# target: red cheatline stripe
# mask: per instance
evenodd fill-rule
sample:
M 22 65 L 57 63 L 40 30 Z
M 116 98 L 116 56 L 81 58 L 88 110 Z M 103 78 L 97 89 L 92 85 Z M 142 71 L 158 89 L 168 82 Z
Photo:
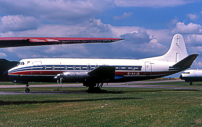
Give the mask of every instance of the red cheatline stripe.
M 60 73 L 66 72 L 68 71 L 63 71 L 57 70 L 59 71 L 24 71 L 9 73 L 9 75 L 52 75 L 54 76 Z M 165 71 L 163 72 L 145 72 L 147 73 L 143 72 L 115 72 L 116 75 L 121 75 L 119 76 L 128 75 L 130 76 L 135 75 L 160 75 L 174 73 L 179 71 Z

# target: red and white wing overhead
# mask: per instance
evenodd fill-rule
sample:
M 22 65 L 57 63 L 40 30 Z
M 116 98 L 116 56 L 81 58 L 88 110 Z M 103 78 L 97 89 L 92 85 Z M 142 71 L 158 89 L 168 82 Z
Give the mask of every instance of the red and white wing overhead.
M 31 46 L 51 45 L 71 44 L 75 44 L 92 43 L 109 43 L 121 40 L 123 39 L 117 38 L 87 38 L 65 37 L 0 37 L 0 48 L 11 47 Z

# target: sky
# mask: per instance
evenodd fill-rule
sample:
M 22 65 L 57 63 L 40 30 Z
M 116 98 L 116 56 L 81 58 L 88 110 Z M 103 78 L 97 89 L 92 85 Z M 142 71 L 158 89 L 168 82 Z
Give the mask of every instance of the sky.
M 0 48 L 0 58 L 18 61 L 24 58 L 42 58 L 53 57 L 76 58 L 108 58 L 131 59 L 137 59 L 158 56 L 165 54 L 169 48 L 173 35 L 178 33 L 183 35 L 187 48 L 189 54 L 197 53 L 199 56 L 194 62 L 191 68 L 196 69 L 202 69 L 202 42 L 202 1 L 198 0 L 171 0 L 167 1 L 163 0 L 16 0 L 0 0 L 0 37 L 115 37 L 125 39 L 114 43 L 104 44 L 90 44 L 47 46 L 26 47 L 4 48 Z

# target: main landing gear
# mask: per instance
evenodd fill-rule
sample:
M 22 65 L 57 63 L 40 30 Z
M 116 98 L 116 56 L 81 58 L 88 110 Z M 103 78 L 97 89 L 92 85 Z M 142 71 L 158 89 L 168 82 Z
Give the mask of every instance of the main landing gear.
M 89 86 L 88 90 L 87 91 L 87 92 L 92 93 L 100 93 L 101 92 L 101 88 L 99 87 Z
M 104 83 L 96 83 L 96 87 L 102 88 L 103 84 Z
M 102 90 L 101 89 L 103 85 L 103 83 L 87 82 L 84 82 L 84 86 L 85 86 L 89 87 L 87 91 L 87 92 L 94 93 L 100 93 Z
M 194 85 L 193 84 L 190 80 L 189 84 L 190 82 L 190 85 Z
M 29 87 L 28 83 L 26 84 L 25 93 L 29 93 L 30 91 L 31 90 L 27 87 Z

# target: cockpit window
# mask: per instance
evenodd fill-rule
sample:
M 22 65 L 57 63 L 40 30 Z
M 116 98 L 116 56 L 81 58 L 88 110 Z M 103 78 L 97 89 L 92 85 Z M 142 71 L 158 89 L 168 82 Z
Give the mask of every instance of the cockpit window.
M 17 66 L 18 65 L 24 65 L 24 62 L 18 62 Z
M 190 74 L 190 72 L 183 72 L 183 74 Z

